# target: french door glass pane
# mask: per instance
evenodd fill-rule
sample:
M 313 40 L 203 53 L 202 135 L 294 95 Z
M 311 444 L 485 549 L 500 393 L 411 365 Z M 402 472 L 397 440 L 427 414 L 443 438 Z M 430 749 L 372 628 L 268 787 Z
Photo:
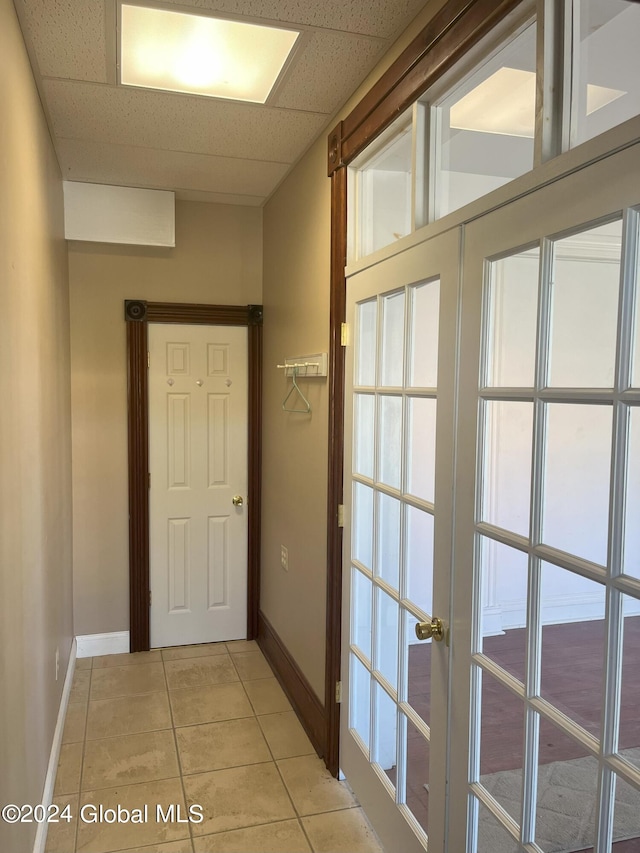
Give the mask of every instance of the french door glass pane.
M 358 733 L 358 746 L 370 745 L 369 759 L 390 792 L 391 786 L 399 792 L 398 805 L 406 805 L 426 834 L 428 794 L 428 727 L 430 707 L 431 642 L 419 642 L 415 636 L 416 613 L 431 614 L 433 600 L 437 365 L 439 310 L 439 280 L 435 279 L 381 294 L 356 306 L 356 327 L 353 408 L 353 495 L 351 564 L 350 702 L 356 702 L 356 709 L 350 712 L 350 727 Z M 399 766 L 404 772 L 404 778 L 397 777 Z M 398 763 L 397 747 L 403 750 Z M 369 717 L 374 729 L 369 732 Z
M 376 597 L 376 669 L 382 674 L 393 689 L 397 691 L 398 663 L 398 648 L 399 610 L 398 603 L 380 588 L 376 587 L 375 591 Z
M 376 574 L 397 590 L 399 586 L 401 543 L 401 501 L 380 492 L 376 495 L 378 499 L 378 515 L 377 519 L 378 535 L 378 545 L 376 559 L 377 566 Z
M 522 766 L 524 751 L 524 702 L 508 690 L 497 679 L 483 671 L 482 676 L 481 729 L 480 740 L 480 782 L 494 798 L 518 824 L 521 818 Z
M 431 680 L 432 640 L 417 642 L 415 631 L 416 619 L 409 612 L 405 611 L 406 626 L 404 642 L 404 648 L 407 664 L 407 676 L 401 690 L 401 698 L 405 699 L 418 716 L 428 725 L 430 724 Z
M 432 110 L 432 123 L 436 128 L 435 214 L 437 218 L 459 208 L 533 168 L 536 76 L 536 27 L 532 24 L 510 41 L 488 61 L 484 59 L 480 65 L 451 91 L 438 101 Z
M 352 605 L 351 628 L 351 642 L 359 648 L 370 661 L 371 658 L 371 641 L 372 587 L 371 580 L 360 571 L 353 566 L 352 571 Z
M 424 831 L 428 834 L 428 811 L 429 795 L 428 791 L 429 779 L 429 743 L 418 729 L 405 716 L 406 746 L 406 804 Z
M 629 411 L 629 430 L 627 450 L 625 515 L 623 549 L 623 572 L 640 579 L 640 411 L 640 407 L 632 407 Z
M 410 494 L 432 503 L 434 502 L 435 486 L 436 426 L 437 402 L 433 398 L 412 397 L 407 400 L 408 412 L 407 483 L 406 491 Z
M 380 385 L 387 387 L 399 387 L 403 386 L 405 311 L 405 292 L 403 290 L 384 297 L 382 301 L 382 345 L 381 376 Z
M 374 475 L 374 437 L 375 415 L 375 396 L 371 394 L 354 394 L 354 439 L 353 468 L 354 472 L 368 478 L 373 479 Z
M 613 838 L 614 842 L 625 839 L 633 839 L 640 850 L 640 791 L 615 774 L 615 797 Z M 628 849 L 633 851 L 633 847 L 629 845 Z
M 352 652 L 349 657 L 350 661 L 350 698 L 349 709 L 350 719 L 349 724 L 351 728 L 355 729 L 366 747 L 369 748 L 370 743 L 371 677 L 369 672 Z
M 480 568 L 482 575 L 482 603 L 479 650 L 512 675 L 524 683 L 525 679 L 527 605 L 528 563 L 527 554 L 486 537 L 480 537 Z
M 542 627 L 541 695 L 565 714 L 597 737 L 601 734 L 601 698 L 604 682 L 605 629 L 605 587 L 579 575 L 548 563 L 542 563 L 540 603 Z
M 409 364 L 409 386 L 414 387 L 437 387 L 439 300 L 440 292 L 440 280 L 436 280 L 414 286 L 410 289 L 412 322 L 411 329 L 411 340 Z
M 640 600 L 627 595 L 623 597 L 623 649 L 620 706 L 619 752 L 628 761 L 640 769 L 640 716 L 638 712 L 640 705 Z
M 355 386 L 375 386 L 376 382 L 377 321 L 377 300 L 372 300 L 358 304 L 356 311 L 357 335 Z
M 352 550 L 353 558 L 369 569 L 373 570 L 373 489 L 361 483 L 353 482 L 353 519 Z
M 590 848 L 594 845 L 596 802 L 598 778 L 598 763 L 582 746 L 542 717 L 540 722 L 535 841 L 545 853 L 562 853 L 569 850 L 581 850 Z
M 486 401 L 485 406 L 485 464 L 483 482 L 482 520 L 516 533 L 527 536 L 529 531 L 533 414 L 533 404 L 526 402 Z
M 379 400 L 380 411 L 379 416 L 378 476 L 380 482 L 397 489 L 401 489 L 401 466 L 403 446 L 402 437 L 402 415 L 403 401 L 401 396 L 394 396 L 380 395 Z
M 554 243 L 554 267 L 551 303 L 550 387 L 613 387 L 614 377 L 622 231 L 622 221 L 618 220 L 613 222 L 572 235 Z
M 433 580 L 434 516 L 427 512 L 407 504 L 405 508 L 405 522 L 406 526 L 405 555 L 406 596 L 428 615 L 432 615 Z
M 497 850 L 501 853 L 518 853 L 520 848 L 494 816 L 484 805 L 479 804 L 477 853 L 496 853 Z
M 574 95 L 574 145 L 590 139 L 640 113 L 640 56 L 636 47 L 640 42 L 640 7 L 623 0 L 574 0 L 574 8 L 578 23 L 577 66 Z
M 536 247 L 495 261 L 491 265 L 489 304 L 489 317 L 488 368 L 487 385 L 505 387 L 533 387 L 535 370 L 536 330 L 540 250 Z
M 380 766 L 395 789 L 396 785 L 397 761 L 397 708 L 396 704 L 379 684 L 374 681 L 375 752 L 374 761 Z
M 612 408 L 604 405 L 548 404 L 545 464 L 545 483 L 543 507 L 543 539 L 544 543 L 599 564 L 606 565 L 609 512 L 609 499 L 611 452 Z

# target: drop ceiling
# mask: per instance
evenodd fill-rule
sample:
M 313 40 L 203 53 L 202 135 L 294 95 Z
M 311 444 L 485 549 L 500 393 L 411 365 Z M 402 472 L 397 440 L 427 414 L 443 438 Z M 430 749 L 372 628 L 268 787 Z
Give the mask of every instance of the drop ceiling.
M 64 178 L 68 180 L 175 190 L 179 198 L 235 204 L 261 205 L 317 136 L 325 129 L 330 119 L 424 5 L 424 0 L 199 0 L 193 3 L 166 2 L 155 6 L 218 16 L 265 25 L 282 25 L 300 30 L 302 37 L 285 72 L 265 105 L 118 86 L 116 70 L 116 0 L 15 0 Z

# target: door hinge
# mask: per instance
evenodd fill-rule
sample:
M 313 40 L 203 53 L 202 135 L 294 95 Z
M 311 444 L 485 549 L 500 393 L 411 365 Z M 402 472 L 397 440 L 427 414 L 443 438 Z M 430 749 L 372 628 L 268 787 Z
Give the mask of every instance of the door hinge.
M 147 363 L 149 369 L 150 367 L 150 351 L 148 351 L 147 354 Z
M 148 476 L 148 487 L 150 490 L 151 484 L 151 474 L 149 471 Z
M 341 346 L 345 347 L 349 345 L 349 325 L 346 323 L 341 323 Z
M 343 504 L 339 504 L 338 507 L 337 517 L 338 521 L 338 528 L 344 528 L 344 509 L 345 509 Z
M 149 605 L 151 608 L 152 600 L 152 592 L 153 591 L 149 590 Z
M 335 691 L 335 698 L 336 704 L 340 704 L 342 701 L 342 682 L 337 680 Z

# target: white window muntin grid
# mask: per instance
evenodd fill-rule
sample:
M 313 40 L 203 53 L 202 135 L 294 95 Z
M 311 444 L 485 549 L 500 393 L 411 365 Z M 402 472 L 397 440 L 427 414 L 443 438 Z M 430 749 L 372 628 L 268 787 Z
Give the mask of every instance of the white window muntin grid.
M 408 598 L 407 566 L 405 554 L 406 520 L 405 506 L 412 506 L 434 516 L 435 504 L 407 493 L 407 463 L 405 451 L 408 438 L 407 405 L 411 398 L 437 399 L 437 388 L 410 387 L 410 357 L 412 344 L 412 291 L 419 286 L 440 280 L 435 276 L 378 295 L 375 300 L 366 300 L 362 303 L 377 301 L 376 321 L 377 333 L 375 386 L 364 386 L 356 384 L 359 375 L 358 350 L 354 366 L 353 400 L 359 393 L 375 396 L 374 451 L 374 475 L 372 479 L 352 471 L 352 481 L 373 488 L 373 529 L 378 529 L 378 505 L 377 494 L 385 494 L 400 501 L 400 566 L 399 590 L 394 589 L 379 573 L 378 537 L 374 535 L 372 545 L 373 565 L 370 569 L 352 557 L 351 565 L 371 581 L 372 587 L 372 661 L 355 643 L 350 642 L 350 651 L 370 674 L 370 749 L 367 748 L 355 729 L 351 728 L 350 733 L 371 764 L 382 784 L 395 801 L 416 834 L 426 842 L 426 834 L 406 803 L 406 728 L 408 720 L 430 744 L 430 728 L 408 702 L 408 654 L 404 651 L 410 617 L 420 621 L 430 620 L 430 616 Z M 402 417 L 401 488 L 395 488 L 380 481 L 380 456 L 378 447 L 380 434 L 380 399 L 383 395 L 402 397 Z M 404 315 L 403 386 L 382 386 L 381 382 L 382 372 L 381 364 L 385 298 L 403 292 L 405 296 Z M 398 690 L 394 689 L 377 666 L 379 659 L 377 639 L 378 631 L 378 608 L 376 604 L 377 589 L 383 592 L 396 602 L 399 609 L 398 632 Z M 395 789 L 388 777 L 377 761 L 376 726 L 376 685 L 395 703 L 397 724 L 396 745 L 397 772 Z M 359 340 L 358 311 L 356 311 L 356 340 Z M 354 418 L 353 441 L 357 440 L 357 424 Z
M 624 210 L 620 271 L 615 378 L 614 389 L 571 389 L 549 388 L 547 383 L 549 360 L 550 301 L 554 241 L 613 220 L 608 217 L 581 225 L 559 235 L 542 238 L 539 281 L 535 388 L 528 389 L 488 387 L 489 295 L 492 262 L 531 248 L 534 242 L 485 261 L 476 489 L 476 519 L 481 518 L 482 480 L 485 451 L 486 402 L 492 400 L 528 401 L 534 403 L 534 420 L 532 458 L 530 540 L 483 522 L 477 522 L 474 564 L 474 593 L 471 709 L 470 776 L 468 850 L 473 850 L 477 840 L 478 803 L 483 802 L 513 840 L 537 850 L 535 843 L 539 721 L 542 715 L 599 761 L 596 830 L 596 853 L 609 851 L 613 832 L 614 772 L 631 785 L 640 789 L 640 770 L 615 753 L 618 745 L 622 652 L 622 594 L 640 598 L 640 581 L 621 574 L 629 406 L 640 403 L 640 391 L 629 388 L 634 328 L 634 313 L 638 308 L 638 274 L 639 210 L 631 208 Z M 611 405 L 613 412 L 611 460 L 609 530 L 606 568 L 542 544 L 542 508 L 544 481 L 546 406 L 548 402 Z M 602 737 L 600 741 L 540 696 L 541 657 L 540 564 L 547 561 L 606 586 L 606 633 L 602 725 Z M 479 561 L 481 535 L 529 554 L 526 686 L 481 653 L 481 599 Z M 522 701 L 525 715 L 525 739 L 521 822 L 520 826 L 479 782 L 481 674 L 484 669 Z

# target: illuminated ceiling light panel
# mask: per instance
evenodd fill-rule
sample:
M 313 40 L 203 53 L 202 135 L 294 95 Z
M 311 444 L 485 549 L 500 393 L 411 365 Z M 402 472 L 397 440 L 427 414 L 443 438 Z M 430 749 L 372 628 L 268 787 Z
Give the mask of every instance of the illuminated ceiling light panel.
M 120 83 L 126 85 L 259 103 L 266 101 L 299 35 L 296 31 L 139 6 L 123 4 L 121 8 Z
M 450 127 L 465 130 L 530 138 L 534 138 L 536 76 L 534 72 L 504 67 L 498 70 L 468 93 L 450 108 Z M 589 115 L 627 93 L 619 90 L 587 84 L 587 115 Z

